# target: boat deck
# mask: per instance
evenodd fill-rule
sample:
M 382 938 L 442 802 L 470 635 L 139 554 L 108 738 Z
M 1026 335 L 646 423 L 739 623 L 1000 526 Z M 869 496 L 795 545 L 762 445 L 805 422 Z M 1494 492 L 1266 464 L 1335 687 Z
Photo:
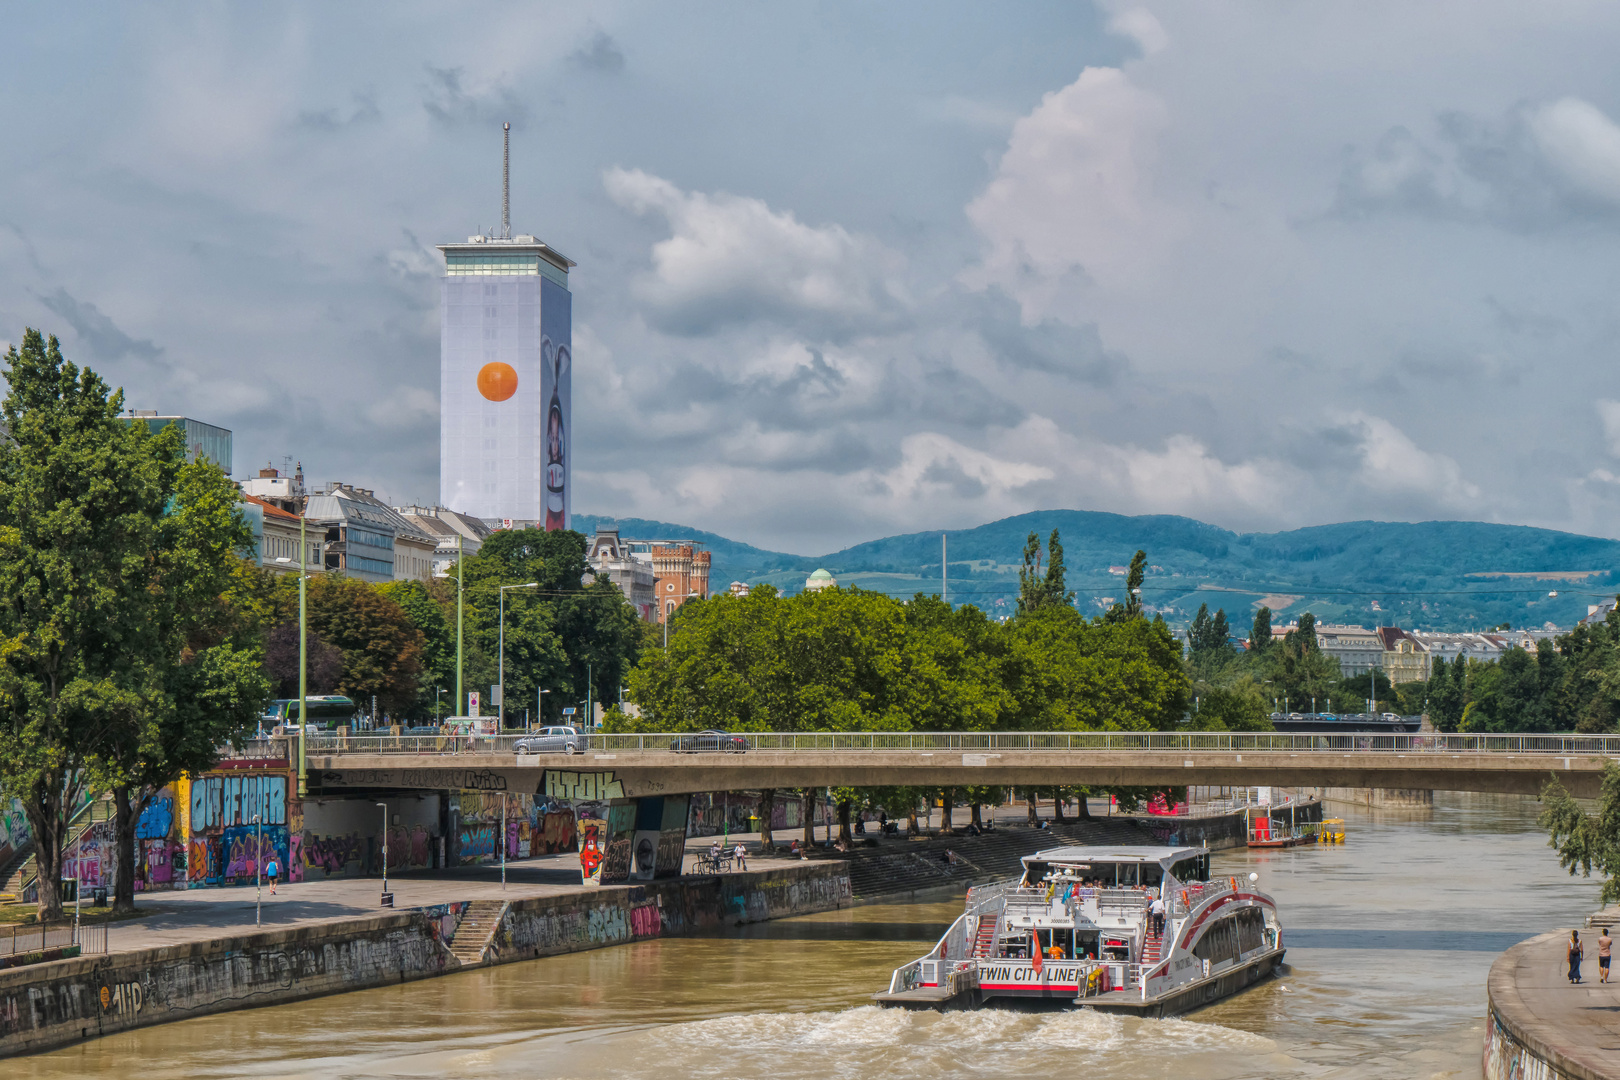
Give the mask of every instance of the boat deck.
M 944 1004 L 952 995 L 948 987 L 919 987 L 911 990 L 890 993 L 886 991 L 872 995 L 873 1001 L 880 1005 L 926 1008 L 934 1008 Z

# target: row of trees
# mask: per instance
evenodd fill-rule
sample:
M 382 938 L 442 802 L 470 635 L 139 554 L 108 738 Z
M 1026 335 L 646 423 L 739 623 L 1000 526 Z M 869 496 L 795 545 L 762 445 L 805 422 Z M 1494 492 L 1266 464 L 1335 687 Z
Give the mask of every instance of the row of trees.
M 1538 640 L 1536 650 L 1510 649 L 1496 662 L 1457 659 L 1448 664 L 1436 659 L 1425 692 L 1432 721 L 1440 730 L 1485 733 L 1577 732 L 1598 734 L 1615 732 L 1620 718 L 1620 616 L 1612 610 L 1604 622 L 1579 626 L 1555 640 Z

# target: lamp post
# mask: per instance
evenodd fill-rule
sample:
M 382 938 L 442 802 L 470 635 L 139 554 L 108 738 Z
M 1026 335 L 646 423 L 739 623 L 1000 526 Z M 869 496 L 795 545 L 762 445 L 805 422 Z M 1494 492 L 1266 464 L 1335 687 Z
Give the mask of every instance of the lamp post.
M 549 689 L 536 688 L 536 722 L 539 727 L 544 727 L 543 706 L 543 695 L 550 693 Z
M 458 530 L 458 552 L 456 565 L 457 579 L 457 618 L 456 641 L 456 694 L 454 706 L 459 716 L 465 713 L 465 700 L 463 694 L 463 590 L 464 562 L 463 557 L 464 539 Z
M 498 705 L 498 724 L 501 729 L 505 729 L 504 714 L 505 697 L 504 692 L 504 592 L 510 589 L 538 588 L 538 581 L 523 584 L 499 586 L 498 676 L 498 686 L 500 694 Z
M 307 722 L 306 712 L 307 690 L 307 518 L 301 511 L 298 565 L 299 573 L 299 714 L 298 752 L 297 767 L 297 794 L 301 798 L 307 795 L 306 742 Z M 276 562 L 289 563 L 292 561 L 281 556 Z
M 506 884 L 507 834 L 507 796 L 503 791 L 502 799 L 501 830 L 500 834 L 501 854 L 501 888 L 505 890 Z
M 392 906 L 387 883 L 388 861 L 388 810 L 386 802 L 379 802 L 375 804 L 383 810 L 382 833 L 382 898 L 381 902 L 383 906 Z
M 255 865 L 256 869 L 256 909 L 255 922 L 256 926 L 262 926 L 262 869 L 263 865 L 262 850 L 262 824 L 260 815 L 255 814 L 252 820 L 256 827 Z

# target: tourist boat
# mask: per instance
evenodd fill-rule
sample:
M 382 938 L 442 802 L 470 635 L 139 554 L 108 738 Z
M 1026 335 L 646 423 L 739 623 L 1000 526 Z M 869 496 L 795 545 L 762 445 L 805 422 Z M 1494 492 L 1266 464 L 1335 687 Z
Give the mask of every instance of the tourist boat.
M 1306 825 L 1295 822 L 1295 804 L 1289 800 L 1289 820 L 1284 822 L 1271 816 L 1271 806 L 1249 807 L 1245 811 L 1247 840 L 1245 845 L 1250 848 L 1287 848 L 1313 842 L 1315 838 Z
M 963 913 L 928 954 L 894 971 L 888 990 L 873 996 L 879 1004 L 915 1008 L 973 1007 L 1021 999 L 1154 1016 L 1174 1015 L 1198 1008 L 1249 987 L 1276 970 L 1285 956 L 1275 902 L 1253 887 L 1258 875 L 1210 879 L 1207 848 L 1075 846 L 1045 850 L 1023 858 L 1023 876 L 970 890 Z M 1161 895 L 1165 902 L 1163 935 L 1156 931 L 1150 905 Z

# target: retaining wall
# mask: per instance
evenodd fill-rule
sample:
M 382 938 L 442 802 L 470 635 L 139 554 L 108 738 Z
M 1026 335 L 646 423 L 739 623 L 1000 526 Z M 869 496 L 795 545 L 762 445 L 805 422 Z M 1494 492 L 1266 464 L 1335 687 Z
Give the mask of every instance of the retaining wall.
M 132 952 L 80 958 L 0 972 L 0 1056 L 39 1051 L 114 1032 L 228 1010 L 276 1004 L 436 976 L 475 967 L 586 950 L 657 937 L 690 934 L 723 926 L 830 910 L 851 903 L 847 868 L 841 863 L 814 863 L 748 873 L 650 882 L 643 886 L 598 888 L 511 902 L 482 964 L 461 965 L 448 949 L 466 904 L 450 904 L 366 918 Z
M 1556 990 L 1562 990 L 1561 968 L 1550 980 L 1526 977 L 1534 972 L 1544 976 L 1549 958 L 1556 967 L 1568 931 L 1557 931 L 1527 940 L 1505 951 L 1493 964 L 1487 982 L 1487 1013 L 1481 1063 L 1485 1080 L 1615 1080 L 1620 1077 L 1620 1067 L 1607 1045 L 1612 1038 L 1603 1019 L 1578 1015 L 1591 1009 L 1572 1007 L 1562 1023 L 1548 1021 L 1537 1013 L 1554 1013 L 1557 1009 L 1532 1008 L 1524 996 L 1535 997 L 1543 989 L 1534 984 L 1551 980 Z M 1596 979 L 1595 947 L 1588 944 L 1589 979 Z M 1587 1036 L 1587 1045 L 1577 1045 L 1581 1035 Z

